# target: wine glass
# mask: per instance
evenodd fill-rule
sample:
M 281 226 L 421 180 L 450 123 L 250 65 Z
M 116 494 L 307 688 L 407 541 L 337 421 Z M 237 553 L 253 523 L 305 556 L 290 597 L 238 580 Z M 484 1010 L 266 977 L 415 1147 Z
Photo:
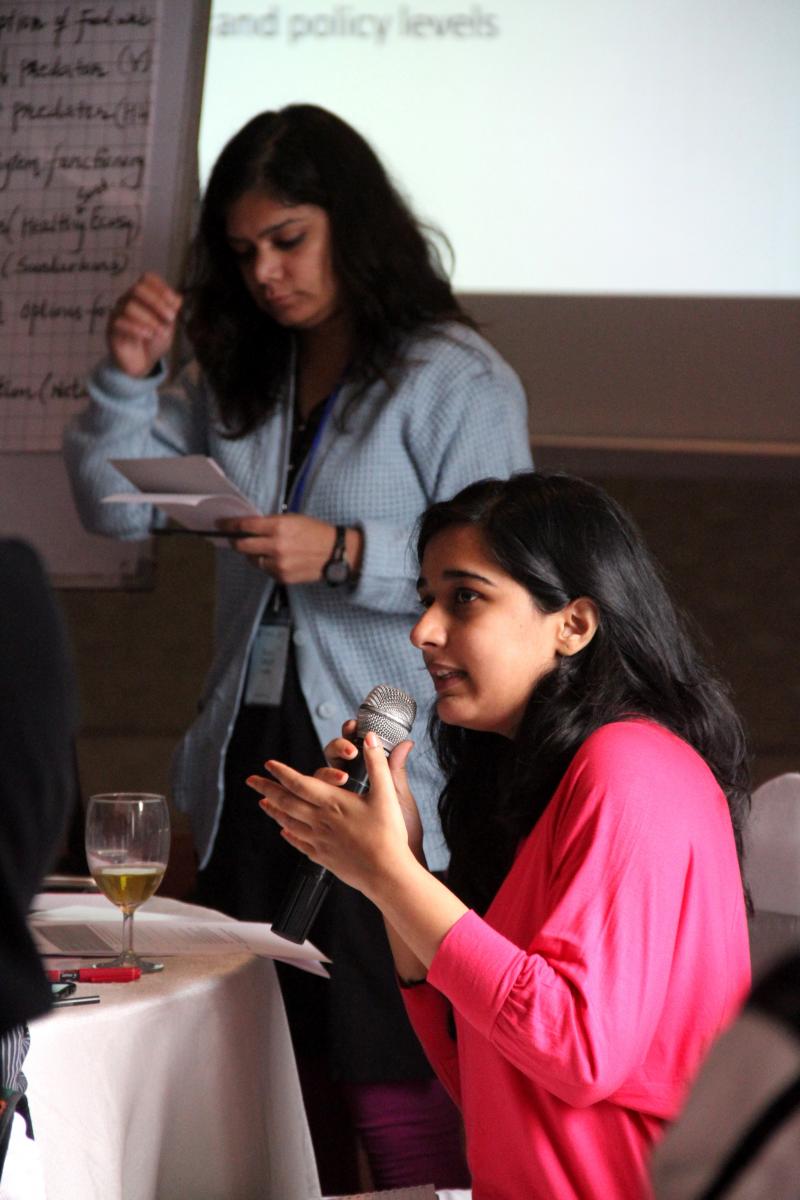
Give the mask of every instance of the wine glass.
M 123 912 L 122 951 L 120 956 L 99 965 L 114 967 L 138 967 L 144 972 L 162 971 L 163 963 L 142 961 L 133 951 L 133 918 L 136 908 L 152 896 L 162 880 L 168 861 L 170 841 L 169 811 L 164 796 L 154 794 L 117 792 L 90 796 L 86 819 L 86 852 L 90 871 L 99 888 Z

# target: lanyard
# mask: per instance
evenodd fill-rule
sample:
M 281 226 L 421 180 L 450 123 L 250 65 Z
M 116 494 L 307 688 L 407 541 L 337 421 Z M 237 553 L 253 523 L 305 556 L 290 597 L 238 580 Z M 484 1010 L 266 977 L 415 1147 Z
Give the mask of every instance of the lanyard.
M 300 510 L 304 493 L 311 467 L 316 456 L 325 430 L 342 386 L 340 382 L 331 392 L 327 398 L 310 447 L 303 463 L 296 476 L 294 485 L 286 506 L 286 511 L 296 513 Z
M 285 512 L 297 513 L 300 509 L 311 466 L 316 456 L 325 430 L 342 387 L 339 382 L 326 399 L 313 439 L 302 465 L 297 473 L 289 498 L 281 510 Z M 261 618 L 262 624 L 273 623 L 279 613 L 287 607 L 288 601 L 285 585 L 278 584 L 274 588 Z

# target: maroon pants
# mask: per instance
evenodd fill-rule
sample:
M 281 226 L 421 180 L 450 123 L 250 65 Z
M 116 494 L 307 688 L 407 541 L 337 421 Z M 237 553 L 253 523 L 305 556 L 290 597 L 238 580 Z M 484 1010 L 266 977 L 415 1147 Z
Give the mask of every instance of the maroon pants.
M 359 1191 L 366 1187 L 387 1189 L 432 1183 L 437 1189 L 469 1187 L 470 1181 L 462 1146 L 462 1132 L 459 1114 L 438 1080 L 359 1084 L 330 1082 L 323 1062 L 300 1058 L 298 1066 L 323 1194 L 332 1195 Z M 365 1178 L 359 1168 L 357 1149 L 359 1142 L 365 1153 L 371 1178 Z

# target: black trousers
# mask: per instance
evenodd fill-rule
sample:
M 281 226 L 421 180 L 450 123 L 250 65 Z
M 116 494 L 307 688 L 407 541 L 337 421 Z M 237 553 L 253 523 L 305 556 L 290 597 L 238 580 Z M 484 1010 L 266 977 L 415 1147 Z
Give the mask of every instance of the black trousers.
M 332 1078 L 355 1083 L 372 1083 L 431 1078 L 433 1073 L 410 1026 L 398 990 L 382 917 L 370 902 L 353 889 L 336 880 L 311 931 L 310 939 L 333 960 L 328 981 L 277 963 L 296 1055 L 327 1059 Z M 281 905 L 301 856 L 280 837 L 279 827 L 259 808 L 258 795 L 243 782 L 252 773 L 262 774 L 265 758 L 276 758 L 309 775 L 325 762 L 300 686 L 294 658 L 290 653 L 281 707 L 241 706 L 226 760 L 224 804 L 212 858 L 198 877 L 196 901 L 242 920 L 271 921 Z

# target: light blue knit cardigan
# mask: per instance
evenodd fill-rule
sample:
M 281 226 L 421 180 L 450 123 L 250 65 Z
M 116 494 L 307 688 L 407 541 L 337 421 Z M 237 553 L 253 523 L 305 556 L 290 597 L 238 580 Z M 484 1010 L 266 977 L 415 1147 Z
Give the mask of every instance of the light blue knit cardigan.
M 419 609 L 414 585 L 417 572 L 411 542 L 415 522 L 425 507 L 481 477 L 508 475 L 531 467 L 525 396 L 518 378 L 483 338 L 455 324 L 409 342 L 392 392 L 376 383 L 341 421 L 350 393 L 343 387 L 305 486 L 301 511 L 326 521 L 361 527 L 365 540 L 361 574 L 354 589 L 332 589 L 322 582 L 289 587 L 293 634 L 301 686 L 321 745 L 332 739 L 376 682 L 388 682 L 415 696 L 419 709 L 409 775 L 426 832 L 425 848 L 431 868 L 444 867 L 447 858 L 435 812 L 441 781 L 425 729 L 434 689 L 407 637 Z M 280 511 L 291 427 L 292 389 L 287 384 L 285 400 L 252 434 L 239 439 L 225 438 L 213 393 L 196 363 L 190 363 L 172 385 L 163 386 L 164 375 L 136 380 L 105 363 L 89 379 L 90 403 L 65 432 L 64 454 L 83 523 L 92 531 L 126 539 L 142 538 L 158 515 L 146 506 L 103 505 L 102 498 L 126 485 L 107 459 L 195 453 L 212 456 L 241 491 L 264 513 Z M 199 715 L 178 746 L 172 767 L 176 806 L 189 813 L 201 865 L 208 861 L 222 805 L 224 758 L 241 697 L 249 649 L 272 583 L 236 552 L 218 549 L 214 655 L 201 700 Z

